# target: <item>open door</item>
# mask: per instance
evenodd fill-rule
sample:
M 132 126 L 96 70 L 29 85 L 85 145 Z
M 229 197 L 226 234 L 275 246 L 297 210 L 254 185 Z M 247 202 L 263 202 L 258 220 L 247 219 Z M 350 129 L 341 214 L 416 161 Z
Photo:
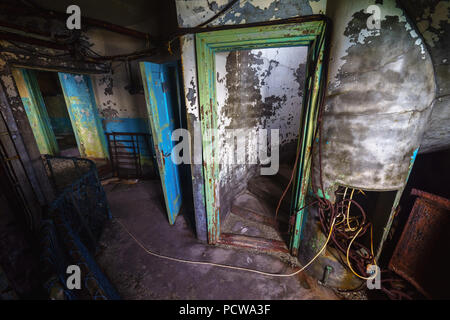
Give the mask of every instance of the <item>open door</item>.
M 182 202 L 182 197 L 180 183 L 180 171 L 178 166 L 171 160 L 171 153 L 174 145 L 171 136 L 177 122 L 176 117 L 176 88 L 171 87 L 169 64 L 158 64 L 147 62 L 141 62 L 140 65 L 144 88 L 148 112 L 152 133 L 155 152 L 168 216 L 169 224 L 174 224 L 176 218 L 179 213 Z
M 106 140 L 98 113 L 97 107 L 91 81 L 88 75 L 64 73 L 58 73 L 59 78 L 70 118 L 81 156 L 93 159 L 104 159 L 108 157 L 106 144 Z

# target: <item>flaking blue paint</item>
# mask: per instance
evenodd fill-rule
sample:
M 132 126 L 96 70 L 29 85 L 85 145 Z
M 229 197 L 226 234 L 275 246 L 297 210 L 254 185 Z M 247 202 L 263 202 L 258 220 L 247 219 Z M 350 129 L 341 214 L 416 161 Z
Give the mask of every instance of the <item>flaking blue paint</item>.
M 70 118 L 81 156 L 91 158 L 108 158 L 106 140 L 101 123 L 90 78 L 86 75 L 81 75 L 66 73 L 58 73 L 65 100 L 67 105 Z
M 141 73 L 143 80 L 147 106 L 152 132 L 156 156 L 163 189 L 168 217 L 170 224 L 174 224 L 176 218 L 181 208 L 182 198 L 180 179 L 180 171 L 179 166 L 172 162 L 171 153 L 174 146 L 171 136 L 176 124 L 176 100 L 174 96 L 175 90 L 170 85 L 170 68 L 174 64 L 158 64 L 147 62 L 141 62 Z

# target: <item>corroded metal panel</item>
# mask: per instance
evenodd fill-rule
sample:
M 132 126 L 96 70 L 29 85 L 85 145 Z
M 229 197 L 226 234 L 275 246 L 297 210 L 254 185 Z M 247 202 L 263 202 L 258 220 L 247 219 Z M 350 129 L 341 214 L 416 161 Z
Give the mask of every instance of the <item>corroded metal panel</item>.
M 450 282 L 445 274 L 438 271 L 440 267 L 444 267 L 448 265 L 449 261 L 448 253 L 450 249 L 450 238 L 447 231 L 450 227 L 450 200 L 425 192 L 419 190 L 413 189 L 411 194 L 418 197 L 415 202 L 389 264 L 389 268 L 413 284 L 421 293 L 430 298 L 449 298 L 448 289 Z

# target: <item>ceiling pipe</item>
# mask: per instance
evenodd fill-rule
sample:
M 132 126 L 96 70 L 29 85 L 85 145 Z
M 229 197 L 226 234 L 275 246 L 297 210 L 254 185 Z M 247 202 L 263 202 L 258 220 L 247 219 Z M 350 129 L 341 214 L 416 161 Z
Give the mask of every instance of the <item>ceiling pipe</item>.
M 2 27 L 15 30 L 24 32 L 29 33 L 43 37 L 51 38 L 51 34 L 49 33 L 43 32 L 36 29 L 32 29 L 24 26 L 19 25 L 5 21 L 0 21 L 0 27 Z
M 0 31 L 0 40 L 8 40 L 20 42 L 35 45 L 53 49 L 60 50 L 64 50 L 69 51 L 70 47 L 66 45 L 54 42 L 39 39 L 30 37 L 23 36 L 15 33 L 3 32 Z

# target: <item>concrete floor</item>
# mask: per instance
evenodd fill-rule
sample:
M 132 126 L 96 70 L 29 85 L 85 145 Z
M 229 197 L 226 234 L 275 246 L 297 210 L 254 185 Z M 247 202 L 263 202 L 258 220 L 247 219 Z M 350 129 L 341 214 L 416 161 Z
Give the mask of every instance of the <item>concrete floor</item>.
M 212 262 L 255 269 L 275 273 L 291 273 L 295 270 L 275 256 L 242 249 L 212 246 L 201 243 L 195 238 L 192 228 L 181 214 L 174 225 L 170 226 L 163 208 L 160 181 L 141 181 L 135 184 L 112 184 L 104 186 L 112 214 L 115 218 L 107 224 L 100 242 L 101 250 L 97 256 L 97 260 L 123 299 L 340 299 L 332 290 L 318 285 L 316 281 L 303 273 L 287 278 L 270 277 L 247 272 L 202 265 L 192 265 L 163 259 L 149 255 L 128 235 L 115 219 L 119 220 L 149 249 L 165 255 L 192 260 Z

